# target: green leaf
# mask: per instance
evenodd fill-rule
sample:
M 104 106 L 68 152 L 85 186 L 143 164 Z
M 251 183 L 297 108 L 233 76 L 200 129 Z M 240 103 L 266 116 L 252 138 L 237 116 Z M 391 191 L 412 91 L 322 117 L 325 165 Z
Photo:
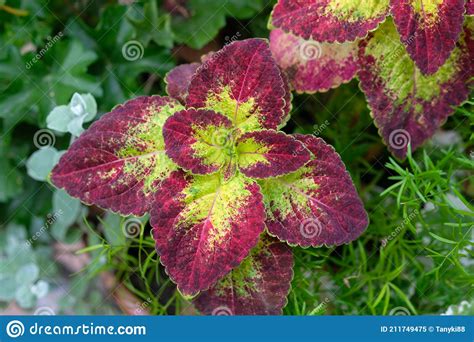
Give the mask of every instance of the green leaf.
M 41 181 L 46 181 L 49 174 L 59 160 L 64 151 L 59 152 L 53 147 L 46 147 L 38 150 L 32 154 L 29 158 L 26 163 L 27 172 L 29 176 L 36 180 Z

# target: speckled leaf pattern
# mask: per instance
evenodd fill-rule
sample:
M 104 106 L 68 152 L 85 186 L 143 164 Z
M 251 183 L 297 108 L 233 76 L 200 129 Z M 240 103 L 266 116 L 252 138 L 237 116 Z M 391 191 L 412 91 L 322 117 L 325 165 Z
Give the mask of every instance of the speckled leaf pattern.
M 288 120 L 289 103 L 289 95 L 286 91 L 287 87 L 279 69 L 272 57 L 267 40 L 261 39 L 248 39 L 231 43 L 205 61 L 192 79 L 186 103 L 188 107 L 211 109 L 228 117 L 241 131 L 246 132 L 258 129 L 276 129 Z
M 391 0 L 391 11 L 402 42 L 420 70 L 426 75 L 435 73 L 445 62 L 449 57 L 454 48 L 462 30 L 465 8 L 465 0 Z
M 229 150 L 232 151 L 233 147 L 232 134 L 232 122 L 226 117 L 210 110 L 202 110 L 188 109 L 177 113 L 167 120 L 163 128 L 163 133 L 167 155 L 181 167 L 196 174 L 204 174 L 216 172 L 227 163 L 231 160 Z
M 166 155 L 164 149 L 164 142 L 162 136 L 162 128 L 166 119 L 175 112 L 184 108 L 177 101 L 168 97 L 152 96 L 154 97 L 140 97 L 119 106 L 96 122 L 75 141 L 53 170 L 51 180 L 57 187 L 65 189 L 71 196 L 76 197 L 88 204 L 93 204 L 126 215 L 130 214 L 139 215 L 145 214 L 149 207 L 149 203 L 158 186 L 177 167 Z
M 279 29 L 274 29 L 270 35 L 270 46 L 274 57 L 278 64 L 287 75 L 291 85 L 294 90 L 299 93 L 305 93 L 324 92 L 330 89 L 335 88 L 353 79 L 356 74 L 358 69 L 357 58 L 357 42 L 349 42 L 340 44 L 336 43 L 321 43 L 311 40 L 307 40 L 303 39 Z
M 178 66 L 173 69 L 167 74 L 165 78 L 166 86 L 166 91 L 168 95 L 178 100 L 184 104 L 188 93 L 188 89 L 192 78 L 196 71 L 199 67 L 201 63 L 192 63 L 190 64 L 183 64 Z
M 266 224 L 269 232 L 283 241 L 304 247 L 326 245 L 337 245 L 350 242 L 359 237 L 368 225 L 368 216 L 352 182 L 351 178 L 339 156 L 332 147 L 326 144 L 322 139 L 309 135 L 295 135 L 314 155 L 313 160 L 294 173 L 273 179 L 264 180 L 260 182 L 267 214 Z
M 469 15 L 474 15 L 474 0 L 467 0 L 466 7 L 466 14 Z
M 447 61 L 435 74 L 426 76 L 421 73 L 399 41 L 399 36 L 393 23 L 389 20 L 360 46 L 359 55 L 361 67 L 359 73 L 360 85 L 365 94 L 374 119 L 385 142 L 395 156 L 403 158 L 406 154 L 408 144 L 411 143 L 412 151 L 417 148 L 437 130 L 454 111 L 453 106 L 458 106 L 467 99 L 473 73 L 472 61 L 474 57 L 474 49 L 472 33 L 473 20 L 468 16 L 466 26 L 459 42 Z
M 193 301 L 196 307 L 203 315 L 278 315 L 282 313 L 282 308 L 286 303 L 286 297 L 289 291 L 293 273 L 293 260 L 291 249 L 285 244 L 280 242 L 276 239 L 264 234 L 257 245 L 239 267 L 235 269 L 209 290 L 202 293 Z
M 238 165 L 241 172 L 247 176 L 253 178 L 263 178 L 274 177 L 289 173 L 297 170 L 309 161 L 311 157 L 310 153 L 303 144 L 292 137 L 282 132 L 278 132 L 271 130 L 265 130 L 261 131 L 249 132 L 238 138 L 236 146 L 236 150 L 238 157 Z
M 279 0 L 273 11 L 270 21 L 270 28 L 280 28 L 286 32 L 290 32 L 305 39 L 311 39 L 321 42 L 340 42 L 353 41 L 359 38 L 365 37 L 369 31 L 375 30 L 380 23 L 385 19 L 389 11 L 389 0 Z
M 264 209 L 259 186 L 253 181 L 240 175 L 235 176 L 224 184 L 219 174 L 200 176 L 187 174 L 176 170 L 162 185 L 156 196 L 151 212 L 151 221 L 158 254 L 170 277 L 178 285 L 178 289 L 186 296 L 196 295 L 200 291 L 207 290 L 220 279 L 241 263 L 257 243 L 264 228 Z

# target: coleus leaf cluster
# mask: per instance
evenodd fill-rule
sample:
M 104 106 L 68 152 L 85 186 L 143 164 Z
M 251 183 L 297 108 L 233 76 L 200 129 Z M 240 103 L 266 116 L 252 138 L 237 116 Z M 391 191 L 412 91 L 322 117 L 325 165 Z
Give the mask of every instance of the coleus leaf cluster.
M 202 64 L 181 65 L 166 76 L 168 97 L 155 96 L 137 98 L 117 107 L 95 123 L 76 140 L 52 172 L 51 182 L 86 203 L 100 206 L 122 214 L 142 215 L 149 212 L 157 252 L 170 277 L 184 296 L 193 297 L 197 308 L 204 314 L 280 314 L 290 288 L 293 264 L 291 250 L 287 244 L 305 246 L 336 245 L 352 241 L 362 233 L 368 224 L 368 218 L 350 177 L 337 153 L 322 140 L 313 136 L 291 135 L 278 131 L 288 120 L 291 104 L 289 86 L 273 58 L 267 40 L 250 39 L 233 43 L 205 58 Z
M 345 0 L 279 0 L 274 9 L 269 24 L 271 28 L 271 48 L 277 62 L 286 73 L 294 89 L 298 92 L 312 93 L 326 91 L 349 81 L 357 75 L 381 135 L 391 151 L 398 157 L 405 157 L 410 142 L 412 150 L 417 148 L 439 128 L 454 111 L 453 107 L 467 100 L 474 73 L 472 62 L 474 54 L 473 19 L 467 16 L 473 14 L 473 0 L 375 0 L 367 1 Z

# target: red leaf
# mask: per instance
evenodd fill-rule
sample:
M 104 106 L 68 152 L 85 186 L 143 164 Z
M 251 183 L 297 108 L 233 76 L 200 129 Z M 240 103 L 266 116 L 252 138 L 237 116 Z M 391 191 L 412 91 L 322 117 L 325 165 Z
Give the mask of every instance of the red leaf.
M 333 43 L 334 42 L 340 42 L 353 41 L 359 38 L 366 36 L 368 32 L 374 30 L 387 17 L 389 10 L 389 0 L 368 1 L 338 0 L 279 0 L 272 13 L 271 22 L 274 28 L 279 28 L 305 39 L 312 39 L 316 41 Z
M 204 63 L 197 71 L 191 82 L 187 103 L 188 107 L 211 109 L 226 116 L 241 130 L 246 132 L 258 129 L 275 129 L 286 122 L 289 109 L 287 87 L 275 62 L 271 55 L 267 41 L 262 39 L 249 39 L 247 40 L 233 42 L 211 56 Z
M 226 151 L 233 148 L 233 141 L 231 141 L 231 133 L 232 123 L 227 117 L 209 110 L 199 110 L 189 109 L 177 113 L 168 119 L 164 125 L 163 132 L 166 147 L 166 151 L 169 157 L 181 167 L 196 174 L 204 174 L 216 172 L 228 162 L 230 162 L 230 156 Z
M 63 155 L 58 164 L 52 172 L 52 181 L 58 188 L 63 188 L 72 196 L 77 197 L 87 204 L 93 204 L 126 215 L 132 214 L 137 215 L 144 215 L 149 207 L 149 202 L 158 185 L 177 167 L 165 154 L 161 129 L 164 122 L 171 114 L 183 108 L 176 100 L 166 97 L 153 96 L 155 97 L 140 97 L 119 106 L 96 122 L 72 144 L 67 153 Z
M 387 20 L 383 25 L 366 40 L 361 43 L 359 51 L 360 69 L 359 73 L 360 85 L 365 94 L 375 122 L 384 141 L 395 156 L 401 158 L 405 157 L 409 142 L 413 151 L 417 148 L 437 130 L 454 111 L 453 107 L 461 104 L 468 98 L 469 90 L 474 74 L 472 63 L 474 56 L 473 23 L 472 18 L 467 18 L 465 29 L 457 46 L 446 63 L 434 75 L 423 75 L 414 63 L 399 40 L 399 36 L 391 20 Z
M 368 225 L 368 218 L 361 201 L 352 182 L 351 178 L 338 154 L 321 139 L 308 135 L 295 135 L 314 155 L 313 160 L 299 170 L 294 173 L 277 178 L 260 181 L 267 213 L 266 223 L 269 233 L 276 236 L 282 241 L 303 246 L 337 245 L 350 242 L 359 237 Z
M 300 93 L 305 93 L 324 92 L 330 89 L 335 88 L 353 79 L 358 70 L 357 57 L 357 45 L 354 41 L 341 44 L 321 43 L 310 40 L 305 40 L 279 29 L 274 29 L 270 35 L 270 46 L 275 59 L 279 65 L 287 75 L 294 90 Z
M 455 47 L 461 33 L 463 24 L 465 9 L 465 0 L 416 1 L 408 0 L 391 0 L 391 11 L 402 42 L 420 70 L 425 74 L 433 74 L 446 62 Z
M 304 145 L 292 137 L 280 132 L 269 130 L 250 132 L 238 138 L 236 149 L 237 150 L 239 170 L 247 176 L 253 178 L 262 178 L 275 177 L 295 171 L 308 162 L 311 157 L 310 152 L 306 149 Z
M 267 235 L 263 235 L 257 246 L 252 250 L 250 255 L 243 261 L 241 265 L 230 273 L 209 290 L 202 293 L 193 301 L 199 311 L 206 315 L 278 315 L 282 313 L 282 309 L 287 303 L 286 297 L 289 291 L 293 273 L 293 260 L 291 250 L 287 245 Z
M 168 95 L 178 100 L 184 104 L 188 93 L 188 89 L 192 78 L 199 67 L 201 63 L 193 63 L 189 64 L 183 64 L 178 66 L 173 69 L 167 74 L 165 78 L 166 86 L 166 91 Z
M 242 176 L 237 176 L 224 183 L 218 174 L 202 176 L 194 176 L 177 171 L 164 181 L 156 196 L 151 212 L 151 223 L 158 253 L 171 279 L 176 282 L 180 291 L 186 296 L 192 296 L 207 289 L 241 263 L 258 241 L 259 236 L 264 228 L 264 210 L 259 187 L 255 182 Z

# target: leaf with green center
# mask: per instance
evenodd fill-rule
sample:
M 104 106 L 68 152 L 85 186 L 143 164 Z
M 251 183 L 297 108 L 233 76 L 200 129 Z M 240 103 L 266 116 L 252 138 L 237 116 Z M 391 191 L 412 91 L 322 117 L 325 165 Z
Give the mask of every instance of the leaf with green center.
M 402 158 L 406 155 L 407 147 L 411 142 L 411 149 L 415 150 L 439 128 L 454 111 L 454 106 L 458 106 L 467 99 L 473 73 L 472 61 L 474 57 L 473 23 L 472 18 L 468 17 L 464 31 L 458 44 L 447 61 L 435 74 L 427 76 L 422 74 L 410 57 L 401 43 L 396 28 L 390 19 L 360 45 L 359 53 L 360 65 L 359 77 L 361 88 L 364 92 L 376 124 L 383 139 L 395 156 Z
M 265 234 L 261 238 L 258 244 L 241 264 L 210 289 L 202 293 L 194 300 L 194 304 L 201 313 L 208 315 L 279 315 L 286 303 L 293 275 L 293 259 L 291 249 L 285 244 Z
M 166 91 L 168 95 L 178 100 L 184 104 L 188 93 L 188 89 L 192 78 L 200 65 L 199 63 L 192 63 L 190 64 L 186 64 L 180 65 L 171 70 L 165 77 L 166 87 Z
M 247 176 L 253 178 L 262 178 L 275 177 L 292 172 L 297 170 L 309 161 L 311 157 L 310 153 L 302 143 L 282 132 L 278 132 L 271 130 L 264 130 L 262 131 L 249 132 L 238 138 L 236 145 L 236 151 L 238 158 L 238 165 L 241 172 Z
M 287 91 L 288 86 L 272 56 L 267 41 L 263 39 L 248 39 L 243 41 L 233 42 L 209 57 L 197 71 L 191 82 L 186 103 L 187 107 L 211 109 L 226 116 L 243 132 L 247 132 L 259 129 L 276 129 L 285 123 L 288 118 L 290 95 Z
M 380 23 L 384 21 L 389 12 L 389 0 L 301 0 L 297 1 L 291 0 L 279 0 L 273 11 L 270 21 L 270 28 L 280 28 L 286 32 L 290 32 L 305 39 L 313 39 L 317 41 L 330 43 L 339 42 L 353 41 L 359 38 L 366 36 L 369 31 L 375 30 Z
M 155 197 L 151 210 L 151 224 L 158 254 L 170 277 L 178 285 L 178 289 L 186 296 L 192 296 L 207 289 L 241 263 L 257 243 L 264 226 L 265 213 L 259 186 L 253 181 L 242 175 L 237 175 L 224 184 L 219 173 L 203 176 L 186 174 L 181 171 L 176 171 L 168 179 L 163 182 Z
M 53 170 L 52 175 L 52 181 L 57 187 L 65 189 L 71 196 L 76 197 L 88 204 L 94 204 L 125 215 L 131 214 L 142 215 L 148 210 L 151 198 L 158 186 L 177 166 L 166 156 L 162 134 L 162 128 L 165 121 L 170 115 L 184 108 L 175 100 L 167 97 L 152 96 L 154 97 L 140 97 L 119 106 L 96 122 L 75 141 Z
M 338 154 L 321 139 L 308 135 L 295 135 L 296 139 L 304 143 L 314 156 L 310 162 L 294 173 L 277 178 L 265 180 L 260 182 L 267 214 L 266 223 L 269 233 L 288 243 L 303 246 L 338 245 L 352 241 L 362 234 L 368 224 L 368 216 L 352 182 L 351 178 Z
M 279 29 L 274 29 L 270 35 L 270 47 L 274 57 L 280 67 L 287 75 L 294 90 L 299 93 L 306 93 L 323 92 L 336 87 L 353 79 L 356 74 L 358 69 L 357 58 L 357 42 L 349 42 L 341 44 L 329 43 L 321 43 L 311 40 L 306 40 L 285 32 Z
M 455 47 L 462 30 L 465 10 L 465 0 L 391 0 L 391 11 L 402 42 L 420 70 L 425 74 L 434 74 L 446 61 Z
M 167 155 L 181 167 L 196 174 L 206 174 L 215 172 L 225 165 L 230 163 L 233 158 L 234 150 L 234 145 L 232 135 L 232 123 L 227 117 L 209 110 L 201 110 L 189 109 L 178 112 L 167 120 L 163 128 L 163 135 L 165 143 Z

